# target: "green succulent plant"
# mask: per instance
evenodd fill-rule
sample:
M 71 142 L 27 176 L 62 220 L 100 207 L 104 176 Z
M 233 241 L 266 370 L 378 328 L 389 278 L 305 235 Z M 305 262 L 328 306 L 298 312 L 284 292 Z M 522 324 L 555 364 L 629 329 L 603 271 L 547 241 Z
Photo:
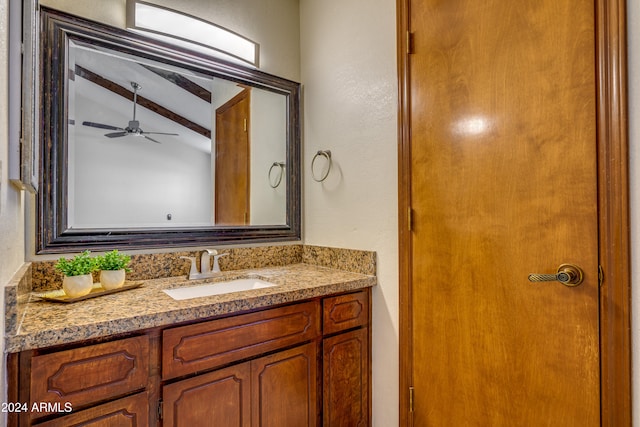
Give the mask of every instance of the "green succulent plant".
M 71 260 L 63 258 L 59 259 L 55 266 L 55 268 L 66 276 L 75 276 L 89 274 L 96 270 L 98 268 L 96 259 L 90 256 L 90 251 L 87 250 L 75 256 Z
M 123 269 L 128 272 L 130 271 L 128 265 L 132 258 L 128 255 L 119 253 L 118 250 L 114 250 L 105 254 L 97 257 L 97 265 L 100 270 L 118 270 Z

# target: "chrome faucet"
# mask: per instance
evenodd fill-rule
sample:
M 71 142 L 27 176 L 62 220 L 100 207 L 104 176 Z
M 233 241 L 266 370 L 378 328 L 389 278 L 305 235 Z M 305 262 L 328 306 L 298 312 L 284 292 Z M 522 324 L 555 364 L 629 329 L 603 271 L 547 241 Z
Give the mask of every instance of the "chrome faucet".
M 196 264 L 196 257 L 181 256 L 180 258 L 190 260 L 191 264 L 190 270 L 188 278 L 191 280 L 196 279 L 200 279 L 214 277 L 221 273 L 219 262 L 220 257 L 228 255 L 228 253 L 218 253 L 218 251 L 214 249 L 205 249 L 201 255 L 200 271 L 199 273 Z M 213 257 L 213 266 L 211 266 L 211 257 Z

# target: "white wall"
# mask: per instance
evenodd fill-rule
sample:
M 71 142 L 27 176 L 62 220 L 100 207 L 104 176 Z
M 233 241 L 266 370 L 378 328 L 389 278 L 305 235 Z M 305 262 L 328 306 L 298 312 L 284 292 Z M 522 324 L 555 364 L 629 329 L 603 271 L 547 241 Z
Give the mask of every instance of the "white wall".
M 282 95 L 267 91 L 253 89 L 251 93 L 251 130 L 250 139 L 251 179 L 250 222 L 253 225 L 286 224 L 286 178 L 275 188 L 271 188 L 268 173 L 274 162 L 286 162 L 286 146 L 281 142 L 286 140 L 287 133 L 286 120 L 287 105 L 286 100 Z M 282 168 L 275 166 L 271 173 L 271 179 L 275 181 Z
M 4 287 L 12 276 L 20 267 L 25 260 L 24 243 L 24 218 L 23 197 L 21 193 L 9 183 L 8 174 L 9 137 L 8 126 L 8 92 L 9 88 L 8 69 L 8 28 L 9 0 L 0 0 L 0 307 L 4 307 Z M 0 344 L 2 363 L 0 367 L 0 402 L 6 402 L 4 350 L 4 339 Z M 4 331 L 4 310 L 0 323 L 0 330 Z M 0 419 L 0 424 L 4 423 L 4 415 Z
M 640 141 L 640 7 L 640 3 L 636 0 L 627 0 L 628 28 L 628 38 L 629 114 L 630 160 L 630 182 L 632 262 L 632 356 L 633 375 L 632 379 L 633 401 L 632 405 L 633 425 L 640 426 L 640 370 L 637 366 L 640 362 L 640 309 L 638 309 L 640 302 L 640 270 L 637 255 L 640 251 Z
M 389 427 L 398 424 L 398 383 L 399 379 L 398 326 L 397 167 L 397 91 L 395 13 L 395 0 L 301 0 L 301 74 L 304 87 L 304 163 L 303 167 L 304 233 L 305 244 L 373 250 L 378 254 L 378 286 L 373 289 L 373 426 Z M 314 154 L 321 149 L 331 149 L 334 165 L 329 177 L 321 184 L 311 178 L 310 165 Z M 316 165 L 319 174 L 321 165 L 319 160 Z

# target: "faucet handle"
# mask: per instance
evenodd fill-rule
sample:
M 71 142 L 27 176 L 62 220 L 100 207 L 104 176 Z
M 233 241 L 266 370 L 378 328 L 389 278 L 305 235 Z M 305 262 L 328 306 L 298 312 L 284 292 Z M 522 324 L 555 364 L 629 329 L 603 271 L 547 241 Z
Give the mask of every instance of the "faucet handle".
M 190 260 L 191 264 L 190 266 L 189 277 L 190 278 L 196 277 L 198 273 L 196 265 L 196 259 L 195 257 L 185 256 L 180 256 L 181 259 L 185 259 Z
M 224 253 L 222 253 L 213 255 L 214 263 L 211 271 L 215 273 L 221 272 L 221 270 L 219 264 L 219 258 L 223 256 L 229 255 L 228 251 Z

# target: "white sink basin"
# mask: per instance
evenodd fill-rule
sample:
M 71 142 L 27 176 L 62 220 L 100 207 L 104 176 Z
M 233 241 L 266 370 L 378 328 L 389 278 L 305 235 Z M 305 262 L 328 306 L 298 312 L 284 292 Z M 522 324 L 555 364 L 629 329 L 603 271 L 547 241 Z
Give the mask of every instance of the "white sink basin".
M 175 300 L 183 300 L 211 296 L 257 289 L 272 287 L 277 285 L 260 279 L 252 278 L 239 279 L 223 282 L 219 282 L 211 284 L 192 286 L 166 290 L 163 291 Z

